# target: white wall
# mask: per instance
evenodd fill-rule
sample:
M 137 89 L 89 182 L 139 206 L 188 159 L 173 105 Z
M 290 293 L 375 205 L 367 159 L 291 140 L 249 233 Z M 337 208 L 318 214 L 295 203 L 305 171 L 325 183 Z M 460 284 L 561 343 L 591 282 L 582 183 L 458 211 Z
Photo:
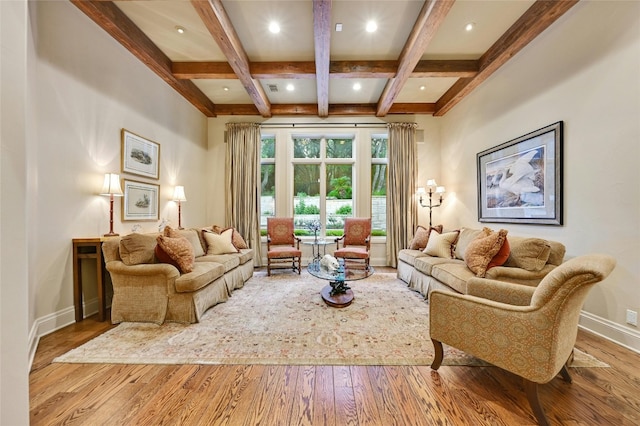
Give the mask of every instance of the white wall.
M 28 64 L 33 49 L 28 29 L 28 10 L 26 1 L 2 1 L 0 5 L 0 221 L 0 329 L 0 425 L 23 425 L 29 423 L 28 376 L 28 306 L 27 233 L 26 169 L 29 134 L 27 126 L 29 101 Z
M 625 309 L 640 311 L 640 166 L 640 39 L 640 2 L 584 1 L 577 5 L 445 116 L 442 122 L 442 179 L 450 191 L 444 206 L 448 227 L 479 226 L 477 219 L 476 153 L 560 120 L 564 120 L 564 227 L 494 224 L 493 228 L 505 228 L 514 234 L 548 237 L 563 242 L 567 248 L 567 258 L 594 252 L 607 253 L 616 257 L 619 263 L 611 276 L 592 290 L 585 305 L 584 325 L 640 350 L 638 329 L 625 324 Z
M 29 199 L 29 306 L 30 326 L 37 336 L 73 321 L 71 238 L 98 237 L 109 231 L 109 198 L 98 195 L 105 172 L 121 173 L 121 132 L 124 128 L 160 144 L 160 180 L 155 180 L 122 173 L 123 178 L 160 185 L 160 218 L 166 218 L 177 228 L 177 205 L 171 201 L 175 184 L 184 185 L 188 201 L 183 206 L 182 226 L 199 226 L 205 223 L 207 166 L 207 121 L 202 114 L 71 3 L 67 1 L 30 2 L 30 14 L 36 47 L 34 120 L 27 126 L 34 129 L 35 149 L 30 154 L 28 171 Z M 121 204 L 118 198 L 114 210 L 114 231 L 123 235 L 129 233 L 136 222 L 122 222 Z M 86 288 L 85 303 L 96 297 L 95 284 L 91 280 Z M 146 231 L 157 231 L 158 221 L 136 223 Z M 91 277 L 91 261 L 84 263 Z

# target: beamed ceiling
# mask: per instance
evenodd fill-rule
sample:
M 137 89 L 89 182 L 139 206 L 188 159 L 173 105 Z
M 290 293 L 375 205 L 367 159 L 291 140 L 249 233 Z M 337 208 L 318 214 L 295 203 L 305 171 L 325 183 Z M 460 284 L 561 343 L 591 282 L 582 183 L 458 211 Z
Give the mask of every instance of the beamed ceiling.
M 526 0 L 500 1 L 470 0 L 376 0 L 372 1 L 356 0 L 203 0 L 99 1 L 69 0 L 185 98 L 208 117 L 225 115 L 296 116 L 385 116 L 389 114 L 425 114 L 442 116 L 572 7 L 578 0 Z M 363 29 L 368 21 L 377 22 L 378 30 L 370 33 Z M 270 22 L 277 22 L 281 29 L 276 35 L 268 31 Z M 467 23 L 474 23 L 471 31 L 464 30 Z M 352 88 L 356 82 L 360 84 L 359 91 Z

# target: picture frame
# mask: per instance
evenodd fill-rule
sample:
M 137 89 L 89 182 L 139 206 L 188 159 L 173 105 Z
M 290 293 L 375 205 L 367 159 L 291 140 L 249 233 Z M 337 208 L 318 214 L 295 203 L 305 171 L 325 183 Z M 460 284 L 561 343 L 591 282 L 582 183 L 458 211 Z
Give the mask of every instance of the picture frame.
M 530 224 L 563 225 L 562 183 L 563 175 L 563 122 L 559 121 L 477 154 L 478 212 L 478 221 L 483 222 Z
M 160 185 L 124 179 L 123 191 L 124 195 L 122 199 L 122 221 L 159 221 L 159 201 Z
M 122 171 L 128 173 L 153 179 L 159 179 L 160 148 L 160 144 L 133 133 L 125 129 L 121 129 L 121 140 L 122 146 L 121 153 Z

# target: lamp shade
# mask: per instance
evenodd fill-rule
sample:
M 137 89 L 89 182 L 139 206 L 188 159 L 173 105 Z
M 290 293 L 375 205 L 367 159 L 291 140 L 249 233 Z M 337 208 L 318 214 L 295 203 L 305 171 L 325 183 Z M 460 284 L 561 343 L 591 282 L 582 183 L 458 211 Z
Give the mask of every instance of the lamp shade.
M 428 179 L 427 182 L 426 186 L 431 189 L 435 189 L 437 186 L 436 180 L 434 179 Z
M 425 188 L 423 187 L 418 187 L 416 193 L 417 195 L 421 195 L 421 196 L 426 194 Z
M 175 201 L 186 202 L 187 200 L 185 195 L 184 186 L 176 186 L 174 190 L 173 201 Z
M 440 194 L 441 195 L 445 193 L 446 191 L 444 186 L 437 186 L 437 187 L 435 191 L 436 194 Z
M 120 183 L 120 175 L 111 173 L 105 173 L 103 185 L 100 195 L 104 195 L 107 196 L 111 195 L 118 196 L 122 196 L 123 194 Z

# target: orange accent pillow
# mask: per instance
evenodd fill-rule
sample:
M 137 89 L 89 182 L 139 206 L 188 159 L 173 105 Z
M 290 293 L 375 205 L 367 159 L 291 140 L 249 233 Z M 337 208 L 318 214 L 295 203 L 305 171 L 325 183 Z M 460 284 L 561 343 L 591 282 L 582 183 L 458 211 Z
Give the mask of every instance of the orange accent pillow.
M 483 228 L 491 232 L 487 235 L 481 234 L 475 239 L 469 243 L 465 252 L 465 261 L 469 269 L 479 277 L 484 277 L 489 263 L 500 250 L 506 240 L 507 230 L 502 229 L 497 232 Z
M 184 237 L 173 238 L 162 235 L 157 237 L 157 243 L 166 254 L 174 261 L 178 264 L 178 269 L 183 273 L 188 273 L 193 271 L 195 260 L 194 250 L 192 244 Z
M 170 264 L 174 266 L 180 271 L 180 267 L 177 262 L 176 262 L 164 251 L 160 245 L 156 245 L 155 250 L 155 255 L 157 259 L 160 263 L 165 263 Z
M 504 265 L 510 254 L 510 245 L 508 239 L 505 240 L 501 248 L 498 252 L 492 259 L 487 266 L 487 270 L 491 268 L 496 266 L 500 266 Z

